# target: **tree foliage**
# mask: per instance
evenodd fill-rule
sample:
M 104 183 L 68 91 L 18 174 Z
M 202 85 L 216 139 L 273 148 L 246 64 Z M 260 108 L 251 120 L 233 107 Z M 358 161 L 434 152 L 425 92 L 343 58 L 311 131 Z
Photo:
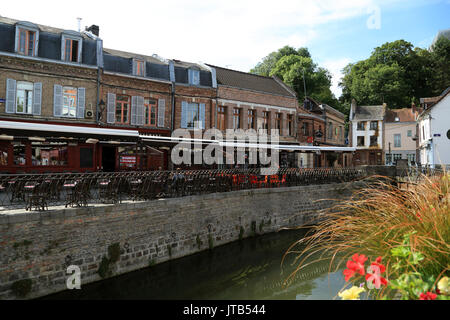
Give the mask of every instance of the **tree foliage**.
M 249 72 L 265 76 L 275 76 L 279 78 L 291 87 L 296 93 L 300 104 L 302 104 L 305 96 L 305 85 L 306 87 L 306 95 L 336 108 L 340 110 L 340 104 L 331 91 L 331 75 L 329 71 L 317 65 L 313 60 L 307 48 L 302 47 L 298 49 L 289 46 L 285 46 L 277 51 L 270 53 Z
M 355 98 L 358 104 L 373 105 L 378 105 L 386 102 L 390 108 L 410 107 L 411 102 L 419 103 L 418 98 L 438 95 L 450 85 L 450 40 L 441 37 L 435 45 L 433 51 L 415 47 L 404 39 L 386 43 L 374 50 L 369 58 L 346 66 L 343 70 L 344 76 L 340 85 L 343 91 L 340 101 L 347 107 L 350 103 L 351 99 Z

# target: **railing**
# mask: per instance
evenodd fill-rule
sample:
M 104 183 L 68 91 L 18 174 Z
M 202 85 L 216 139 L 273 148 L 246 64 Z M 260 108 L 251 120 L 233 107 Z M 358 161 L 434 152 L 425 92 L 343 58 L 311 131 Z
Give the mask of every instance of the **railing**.
M 86 173 L 68 174 L 70 173 L 0 175 L 0 212 L 8 210 L 36 210 L 43 211 L 53 206 L 78 207 L 102 203 L 120 203 L 125 200 L 130 201 L 143 201 L 161 198 L 170 198 L 211 193 L 263 188 L 274 188 L 351 181 L 365 177 L 368 173 L 363 169 L 346 168 L 340 169 L 304 169 L 284 168 L 271 175 L 261 175 L 261 169 L 243 169 L 180 171 L 119 172 L 115 173 Z

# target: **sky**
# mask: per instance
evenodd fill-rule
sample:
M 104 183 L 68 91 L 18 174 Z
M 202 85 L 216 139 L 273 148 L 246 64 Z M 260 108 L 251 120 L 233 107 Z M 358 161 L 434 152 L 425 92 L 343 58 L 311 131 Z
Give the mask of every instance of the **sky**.
M 46 0 L 25 0 L 21 1 L 9 1 L 0 7 L 0 16 L 71 30 L 78 30 L 78 18 L 82 18 L 81 28 L 95 24 L 100 27 L 100 36 L 104 42 L 104 47 L 147 55 L 157 54 L 165 58 L 206 63 L 247 72 L 270 53 L 286 45 L 296 48 L 307 47 L 316 63 L 330 71 L 333 77 L 332 91 L 337 98 L 342 94 L 338 84 L 342 75 L 341 70 L 346 65 L 369 57 L 374 48 L 387 42 L 403 39 L 419 47 L 428 48 L 438 31 L 450 28 L 450 0 L 298 0 L 194 0 L 159 0 L 95 1 L 77 0 L 75 5 L 65 6 L 63 2 Z

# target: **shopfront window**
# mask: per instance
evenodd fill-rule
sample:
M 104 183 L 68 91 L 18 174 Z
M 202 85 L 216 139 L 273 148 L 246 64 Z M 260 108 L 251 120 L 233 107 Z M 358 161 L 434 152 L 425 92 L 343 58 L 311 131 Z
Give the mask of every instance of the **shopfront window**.
M 14 161 L 14 165 L 25 165 L 26 163 L 26 148 L 25 144 L 23 144 L 19 142 L 20 143 L 15 143 L 13 146 Z
M 139 158 L 136 154 L 136 149 L 133 145 L 133 147 L 120 147 L 118 148 L 119 158 L 119 165 L 121 170 L 132 170 L 136 169 L 139 162 Z
M 66 166 L 68 163 L 68 149 L 66 144 L 59 144 L 43 143 L 37 142 L 32 144 L 32 166 Z

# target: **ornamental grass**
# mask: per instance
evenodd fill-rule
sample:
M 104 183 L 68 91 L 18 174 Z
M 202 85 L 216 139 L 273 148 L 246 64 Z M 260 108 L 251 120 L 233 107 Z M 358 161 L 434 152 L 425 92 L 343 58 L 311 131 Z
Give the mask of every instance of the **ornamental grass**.
M 450 268 L 450 201 L 449 189 L 450 173 L 444 172 L 430 177 L 423 175 L 419 176 L 416 183 L 408 184 L 408 188 L 399 188 L 387 177 L 372 177 L 370 183 L 363 189 L 353 194 L 350 200 L 339 203 L 327 213 L 329 218 L 313 226 L 308 235 L 291 246 L 285 256 L 290 253 L 296 254 L 296 268 L 285 281 L 286 286 L 297 272 L 308 265 L 318 261 L 331 259 L 330 266 L 330 272 L 334 272 L 343 268 L 354 253 L 362 253 L 370 257 L 381 257 L 386 267 L 386 279 L 395 279 L 398 275 L 394 267 L 397 258 L 392 253 L 392 249 L 404 246 L 405 235 L 409 235 L 408 245 L 411 252 L 423 255 L 423 259 L 417 265 L 410 265 L 413 270 L 425 275 L 432 275 L 438 279 L 444 275 L 448 275 Z M 295 251 L 296 246 L 301 245 L 301 250 Z

